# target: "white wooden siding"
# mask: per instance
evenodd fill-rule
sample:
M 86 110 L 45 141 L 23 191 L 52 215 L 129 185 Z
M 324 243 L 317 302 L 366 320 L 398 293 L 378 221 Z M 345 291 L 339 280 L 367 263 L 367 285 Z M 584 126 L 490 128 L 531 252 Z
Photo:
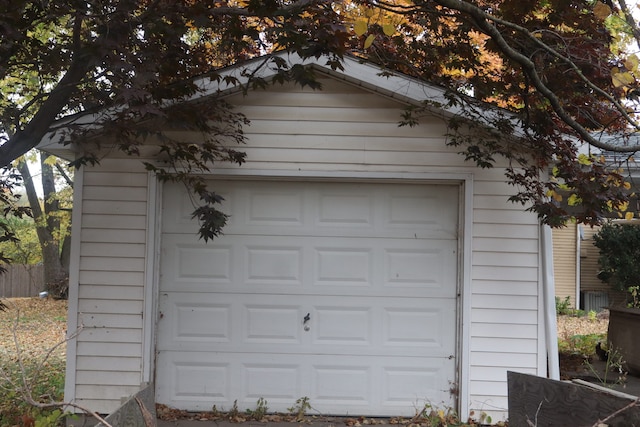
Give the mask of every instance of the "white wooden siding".
M 425 119 L 418 127 L 397 127 L 403 107 L 394 101 L 358 88 L 327 80 L 322 92 L 285 86 L 230 99 L 253 121 L 246 129 L 248 145 L 237 147 L 247 152 L 247 163 L 239 169 L 249 174 L 252 170 L 277 170 L 310 175 L 330 171 L 345 173 L 411 173 L 474 174 L 471 241 L 473 251 L 470 284 L 470 319 L 463 319 L 469 326 L 468 375 L 459 386 L 470 406 L 461 409 L 492 414 L 495 420 L 506 416 L 507 402 L 506 370 L 546 375 L 544 344 L 539 316 L 539 228 L 536 216 L 525 212 L 521 206 L 506 201 L 515 190 L 506 185 L 502 167 L 484 170 L 477 168 L 458 154 L 459 149 L 445 146 L 446 125 L 438 118 Z M 79 315 L 86 327 L 122 330 L 119 343 L 94 341 L 86 332 L 79 337 L 76 365 L 76 399 L 99 411 L 108 412 L 119 406 L 120 398 L 134 391 L 139 380 L 143 341 L 136 342 L 143 325 L 141 312 L 144 281 L 147 198 L 147 175 L 136 160 L 105 160 L 100 167 L 86 169 L 82 220 L 79 304 L 87 310 Z M 105 378 L 99 370 L 118 372 L 119 384 Z M 239 173 L 236 165 L 219 165 L 231 173 Z M 101 299 L 107 304 L 90 303 Z
M 102 413 L 108 413 L 118 406 L 121 399 L 138 390 L 141 382 L 143 289 L 145 276 L 148 175 L 138 160 L 118 160 L 104 159 L 99 167 L 87 167 L 83 172 L 83 199 L 81 220 L 78 301 L 73 304 L 78 309 L 78 326 L 83 328 L 75 343 L 75 360 L 69 360 L 76 368 L 73 387 L 77 403 Z

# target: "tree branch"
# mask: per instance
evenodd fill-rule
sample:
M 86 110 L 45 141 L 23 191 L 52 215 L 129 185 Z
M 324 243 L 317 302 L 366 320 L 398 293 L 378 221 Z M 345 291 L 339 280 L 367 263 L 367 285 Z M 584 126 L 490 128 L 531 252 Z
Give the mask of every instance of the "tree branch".
M 640 150 L 640 144 L 636 144 L 631 146 L 627 146 L 605 143 L 595 138 L 592 133 L 587 130 L 570 115 L 566 111 L 563 107 L 561 102 L 554 92 L 545 85 L 538 74 L 534 63 L 526 56 L 519 52 L 510 45 L 493 23 L 496 18 L 491 16 L 478 7 L 472 4 L 462 0 L 435 0 L 438 4 L 467 14 L 473 18 L 477 27 L 484 33 L 491 37 L 505 55 L 520 65 L 525 73 L 529 76 L 533 85 L 549 102 L 555 113 L 585 141 L 591 145 L 606 150 L 616 152 L 626 152 Z

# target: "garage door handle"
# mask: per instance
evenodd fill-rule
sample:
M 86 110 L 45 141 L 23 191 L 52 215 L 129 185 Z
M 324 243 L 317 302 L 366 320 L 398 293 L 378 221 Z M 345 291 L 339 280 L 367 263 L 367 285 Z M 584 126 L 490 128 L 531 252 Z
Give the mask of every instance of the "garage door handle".
M 310 329 L 310 325 L 309 327 L 308 323 L 310 320 L 310 313 L 307 313 L 305 317 L 304 316 L 303 325 L 305 331 L 309 331 Z

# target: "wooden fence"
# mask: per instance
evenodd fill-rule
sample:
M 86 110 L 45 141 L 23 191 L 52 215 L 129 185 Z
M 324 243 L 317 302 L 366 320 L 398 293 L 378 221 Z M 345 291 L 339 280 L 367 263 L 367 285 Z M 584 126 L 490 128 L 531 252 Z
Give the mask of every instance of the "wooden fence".
M 4 274 L 0 274 L 0 298 L 29 297 L 36 297 L 44 288 L 44 267 L 41 265 L 8 265 L 7 270 Z

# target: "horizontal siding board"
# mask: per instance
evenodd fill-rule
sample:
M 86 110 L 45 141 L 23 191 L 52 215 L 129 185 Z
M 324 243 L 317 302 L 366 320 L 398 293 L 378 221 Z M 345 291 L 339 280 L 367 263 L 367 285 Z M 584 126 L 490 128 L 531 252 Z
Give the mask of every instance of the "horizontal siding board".
M 82 332 L 82 341 L 87 342 L 97 342 L 116 343 L 120 342 L 125 343 L 138 343 L 142 342 L 142 330 L 129 328 L 125 329 L 121 328 L 84 328 Z
M 83 270 L 106 271 L 138 272 L 144 272 L 146 259 L 142 258 L 114 257 L 94 257 L 82 256 L 80 262 L 80 268 Z
M 146 230 L 122 230 L 92 229 L 83 229 L 81 235 L 82 242 L 87 242 L 94 243 L 98 242 L 105 243 L 146 243 Z
M 287 149 L 277 149 L 248 148 L 243 150 L 251 161 L 289 163 L 310 163 L 318 166 L 325 163 L 348 165 L 353 164 L 384 165 L 395 164 L 407 166 L 424 166 L 425 162 L 434 162 L 444 165 L 448 165 L 462 163 L 460 156 L 454 153 L 412 152 L 379 151 L 345 150 L 338 152 L 334 150 L 315 149 L 311 150 Z M 312 155 L 308 151 L 313 151 Z
M 517 307 L 522 310 L 536 310 L 538 306 L 538 296 L 519 296 L 515 297 L 511 295 L 496 295 L 474 294 L 472 302 L 472 308 L 502 309 L 510 309 Z
M 507 372 L 508 370 L 503 367 L 493 367 L 475 366 L 473 370 L 474 378 L 475 381 L 493 381 L 491 382 L 500 381 L 507 381 Z M 508 369 L 511 371 L 518 371 L 516 372 L 532 375 L 538 375 L 536 368 L 518 368 L 516 369 Z
M 90 357 L 79 357 L 76 365 L 78 370 L 101 370 L 110 372 L 114 371 L 131 372 L 139 372 L 141 367 L 141 359 L 138 357 L 124 357 L 120 356 L 116 357 L 100 356 L 94 356 Z
M 473 198 L 473 206 L 477 209 L 495 210 L 496 209 L 512 211 L 516 211 L 521 213 L 524 209 L 522 205 L 517 203 L 510 202 L 508 199 L 509 196 L 503 195 L 490 195 L 485 194 L 481 195 L 475 195 Z
M 105 406 L 109 408 L 106 413 L 112 412 L 119 407 L 121 403 L 121 399 L 125 399 L 140 391 L 140 384 L 136 386 L 106 385 L 99 386 L 95 385 L 87 385 L 81 384 L 76 386 L 76 394 L 87 400 L 100 400 L 113 401 L 105 404 Z M 98 410 L 91 406 L 91 410 Z
M 538 269 L 531 267 L 505 266 L 472 266 L 472 274 L 474 279 L 485 280 L 523 281 L 527 282 L 536 281 L 538 278 Z
M 122 272 L 114 271 L 110 272 L 96 271 L 81 271 L 79 277 L 79 282 L 82 284 L 105 285 L 118 285 L 127 286 L 125 285 L 141 286 L 144 282 L 144 274 L 139 272 Z
M 518 353 L 527 352 L 536 353 L 538 344 L 536 339 L 504 338 L 497 338 L 493 337 L 489 338 L 483 337 L 473 337 L 470 342 L 470 347 L 471 351 L 491 351 L 505 353 Z
M 121 314 L 117 315 L 111 314 L 84 313 L 80 313 L 80 323 L 87 327 L 127 328 L 136 328 L 140 329 L 143 327 L 141 314 Z
M 83 202 L 83 213 L 88 214 L 93 214 L 126 215 L 147 215 L 147 203 L 143 201 L 114 201 L 92 200 L 87 200 Z
M 504 295 L 521 296 L 538 296 L 538 283 L 533 281 L 529 282 L 522 282 L 514 283 L 506 281 L 493 281 L 475 280 L 473 286 L 473 291 L 474 295 L 479 294 Z
M 474 396 L 470 403 L 470 409 L 475 412 L 476 418 L 482 414 L 486 414 L 491 417 L 494 422 L 507 419 L 508 400 L 506 396 L 491 396 L 480 394 Z
M 82 227 L 85 228 L 112 229 L 136 229 L 143 230 L 146 226 L 146 216 L 142 215 L 116 215 L 118 216 L 103 214 L 85 214 L 82 218 Z
M 79 311 L 86 314 L 92 313 L 109 314 L 141 314 L 143 307 L 143 301 L 127 300 L 119 300 L 116 304 L 108 300 L 100 299 L 84 299 L 79 302 Z
M 83 178 L 83 184 L 86 186 L 109 186 L 129 188 L 141 187 L 146 189 L 148 184 L 149 177 L 147 172 L 139 173 L 127 171 L 120 171 L 119 173 L 115 173 L 97 170 L 91 167 L 86 168 Z
M 510 224 L 478 223 L 474 223 L 473 235 L 475 237 L 500 238 L 511 239 L 518 241 L 522 239 L 533 239 L 537 240 L 539 235 L 539 224 L 520 224 L 522 225 Z
M 299 149 L 321 149 L 339 152 L 349 150 L 368 150 L 388 152 L 392 146 L 394 151 L 411 152 L 452 153 L 460 157 L 457 150 L 442 144 L 442 137 L 430 136 L 425 136 L 421 138 L 406 137 L 399 135 L 377 135 L 364 137 L 360 136 L 344 136 L 338 137 L 323 135 L 297 135 L 275 134 L 260 134 L 252 136 L 250 145 L 255 148 L 268 149 L 288 149 L 294 146 Z M 242 146 L 234 147 L 244 151 L 246 147 Z
M 111 286 L 99 285 L 84 285 L 79 288 L 79 299 L 104 299 L 112 301 L 112 303 L 117 304 L 119 300 L 142 300 L 144 291 L 143 286 L 123 286 L 115 285 Z
M 312 92 L 291 93 L 274 91 L 258 91 L 252 93 L 250 97 L 244 99 L 237 97 L 229 100 L 240 107 L 243 104 L 249 104 L 253 106 L 265 106 L 309 107 L 368 108 L 375 106 L 378 108 L 396 108 L 400 105 L 397 101 L 387 100 L 377 95 L 363 91 L 350 93 L 326 93 L 322 91 Z M 242 106 L 237 109 L 241 110 Z
M 481 307 L 479 308 L 472 308 L 471 313 L 471 317 L 474 323 L 510 323 L 514 325 L 536 325 L 538 317 L 536 310 L 523 310 L 515 308 L 510 310 L 497 310 Z
M 400 137 L 412 137 L 421 138 L 424 134 L 424 130 L 419 126 L 412 127 L 408 126 L 399 127 L 389 123 L 368 123 L 328 122 L 285 120 L 252 120 L 250 127 L 246 128 L 245 133 L 251 141 L 254 135 L 272 134 L 277 135 L 283 134 L 288 135 L 330 135 L 338 137 L 347 136 L 355 136 L 364 137 L 396 134 Z M 442 137 L 442 141 L 444 141 L 445 135 L 443 132 Z M 458 155 L 461 160 L 463 156 Z
M 392 125 L 397 125 L 402 119 L 403 109 L 398 105 L 388 108 L 371 108 L 367 109 L 359 107 L 355 108 L 351 108 L 342 106 L 326 107 L 322 107 L 310 106 L 302 108 L 292 108 L 289 106 L 270 106 L 266 108 L 263 106 L 251 106 L 247 105 L 242 107 L 242 111 L 252 122 L 256 120 L 277 122 L 284 117 L 290 120 L 301 121 L 349 122 L 364 123 L 386 122 Z M 434 117 L 430 122 L 437 123 L 441 129 L 445 129 L 445 124 L 441 121 L 438 123 Z M 420 127 L 427 125 L 421 122 Z
M 99 165 L 95 166 L 88 166 L 85 173 L 94 173 L 99 172 L 103 173 L 107 172 L 114 173 L 138 173 L 142 176 L 145 176 L 148 181 L 148 173 L 145 169 L 144 166 L 139 158 L 128 157 L 121 159 L 114 158 L 110 156 L 111 157 L 106 157 L 101 160 Z M 108 139 L 104 141 L 106 146 L 109 141 Z M 111 154 L 115 154 L 114 150 Z M 104 183 L 107 184 L 108 180 Z
M 475 366 L 487 366 L 507 368 L 511 369 L 529 368 L 537 366 L 537 355 L 534 353 L 503 353 L 492 351 L 481 352 L 477 351 L 471 351 L 470 360 L 471 367 L 470 374 L 472 381 L 474 378 L 473 374 Z
M 474 183 L 474 201 L 486 195 L 504 197 L 508 198 L 514 194 L 514 187 L 505 184 L 505 178 L 504 173 L 498 173 L 495 180 L 484 180 L 479 177 Z M 534 214 L 529 214 L 524 216 L 530 215 L 535 218 Z M 501 178 L 501 182 L 497 180 Z
M 506 262 L 511 265 L 525 267 L 533 267 L 537 268 L 538 264 L 538 253 L 524 253 L 502 252 L 487 252 L 477 251 L 474 255 L 474 259 L 473 261 L 475 265 L 496 266 L 501 266 Z
M 488 252 L 511 253 L 528 253 L 537 254 L 539 243 L 537 239 L 504 239 L 489 237 L 475 237 L 473 241 L 472 247 L 475 253 Z
M 77 371 L 77 385 L 88 385 L 95 384 L 101 386 L 109 385 L 128 386 L 139 386 L 141 383 L 141 378 L 140 373 L 128 372 L 107 372 L 100 370 L 93 371 Z
M 145 243 L 132 243 L 110 242 L 98 242 L 94 243 L 90 242 L 83 242 L 81 246 L 81 254 L 84 256 L 99 256 L 108 257 L 115 256 L 140 258 L 146 256 L 146 252 Z
M 474 395 L 497 396 L 503 396 L 507 395 L 507 381 L 474 381 L 472 380 L 469 385 L 470 387 L 469 391 Z M 506 405 L 503 409 L 507 409 Z
M 79 341 L 77 347 L 77 352 L 78 356 L 97 356 L 130 357 L 141 357 L 142 355 L 141 343 L 103 343 L 85 342 Z
M 521 224 L 523 221 L 523 212 L 517 210 L 495 209 L 474 209 L 474 221 L 484 223 L 514 224 Z M 524 215 L 525 219 L 528 215 Z
M 472 323 L 471 328 L 471 337 L 486 337 L 490 338 L 494 337 L 511 338 L 521 338 L 536 339 L 538 336 L 537 325 L 517 325 L 506 323 L 507 324 L 499 323 Z M 524 364 L 518 366 L 529 366 Z
M 85 185 L 83 188 L 83 199 L 86 201 L 94 200 L 105 201 L 113 201 L 117 202 L 126 201 L 141 201 L 146 202 L 147 194 L 147 187 L 121 187 L 112 185 L 106 186 L 91 186 Z

